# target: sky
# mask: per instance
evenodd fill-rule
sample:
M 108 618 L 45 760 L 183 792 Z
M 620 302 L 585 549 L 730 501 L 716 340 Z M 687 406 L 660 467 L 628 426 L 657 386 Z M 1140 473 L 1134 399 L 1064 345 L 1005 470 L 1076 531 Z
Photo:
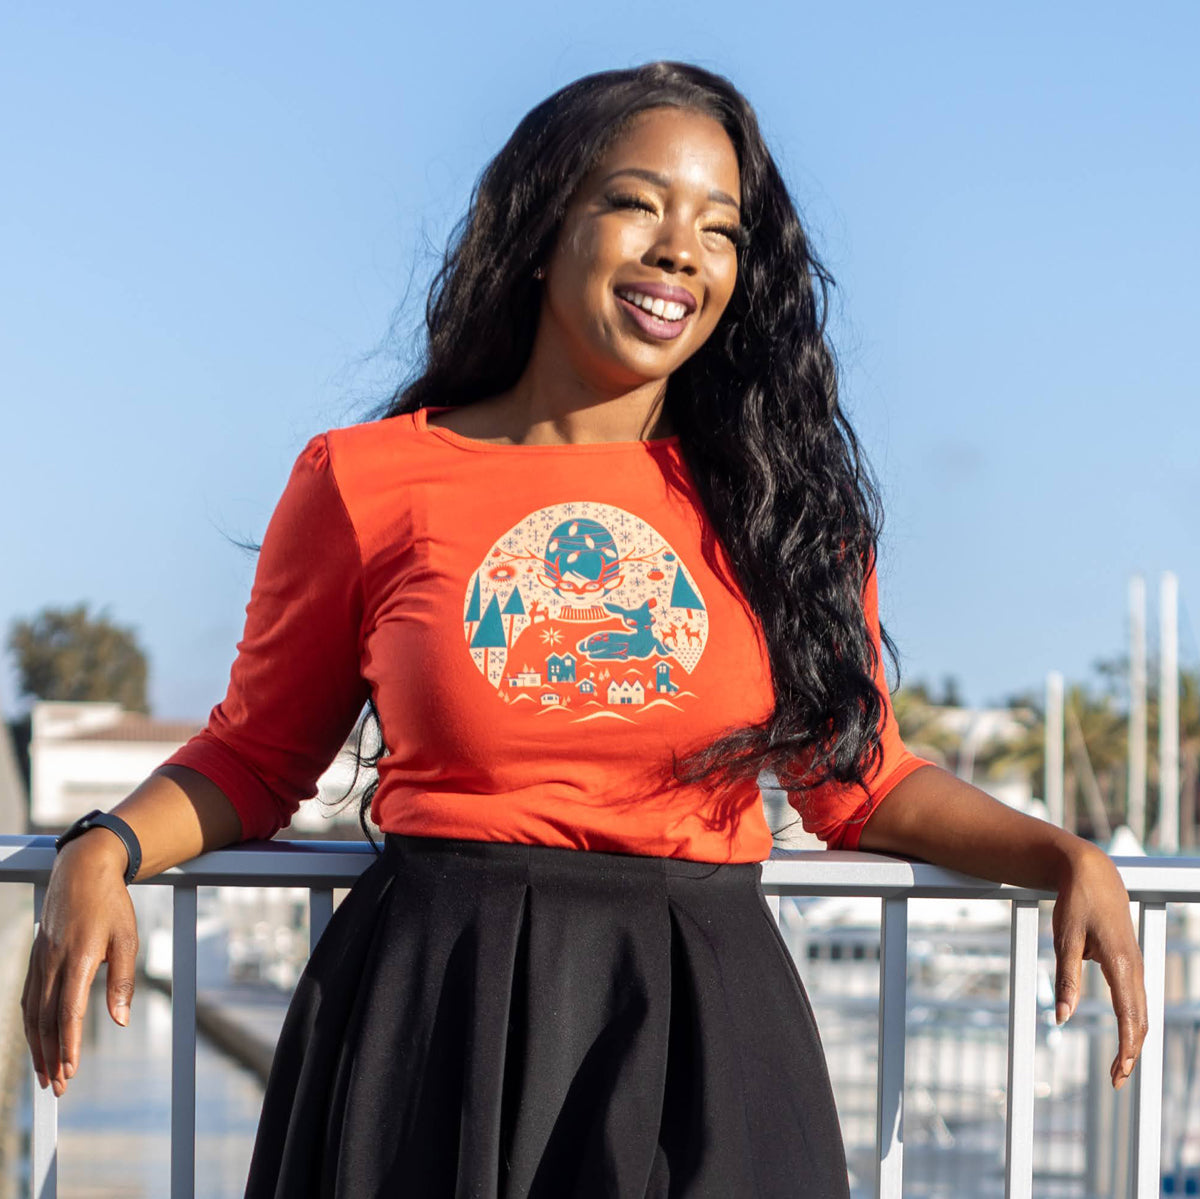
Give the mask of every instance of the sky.
M 532 105 L 581 74 L 663 58 L 688 60 L 726 75 L 749 97 L 815 246 L 837 281 L 832 324 L 845 405 L 877 475 L 885 505 L 879 597 L 905 680 L 957 678 L 966 701 L 983 705 L 1041 687 L 1050 669 L 1085 682 L 1095 661 L 1124 653 L 1128 578 L 1146 575 L 1154 644 L 1160 574 L 1179 576 L 1183 664 L 1200 664 L 1200 404 L 1200 220 L 1200 8 L 1193 4 L 721 3 L 483 4 L 124 3 L 118 6 L 9 2 L 0 21 L 0 391 L 4 436 L 0 448 L 0 630 L 48 605 L 88 604 L 135 630 L 151 661 L 151 707 L 159 716 L 203 718 L 224 693 L 255 565 L 234 540 L 260 537 L 297 453 L 313 433 L 361 420 L 404 374 L 431 270 L 483 167 Z M 0 710 L 20 707 L 10 656 L 0 670 Z

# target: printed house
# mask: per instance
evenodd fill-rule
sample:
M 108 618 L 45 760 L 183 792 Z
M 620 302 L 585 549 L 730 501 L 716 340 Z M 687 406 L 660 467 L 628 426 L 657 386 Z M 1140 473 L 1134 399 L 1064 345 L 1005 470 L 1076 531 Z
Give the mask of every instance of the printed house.
M 540 672 L 532 670 L 526 665 L 516 676 L 506 676 L 506 682 L 511 687 L 537 687 L 542 685 L 542 680 Z
M 644 688 L 639 680 L 631 685 L 628 681 L 622 682 L 619 686 L 614 679 L 609 685 L 607 699 L 608 704 L 644 704 Z
M 552 683 L 565 682 L 574 682 L 576 677 L 576 657 L 569 652 L 563 655 L 552 654 L 547 657 L 546 661 L 548 681 Z

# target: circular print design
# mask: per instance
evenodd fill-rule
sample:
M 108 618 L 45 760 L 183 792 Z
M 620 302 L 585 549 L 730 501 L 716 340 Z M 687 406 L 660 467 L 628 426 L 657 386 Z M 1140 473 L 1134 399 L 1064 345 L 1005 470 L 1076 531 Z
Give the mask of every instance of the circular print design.
M 581 500 L 535 510 L 497 540 L 469 583 L 464 608 L 464 633 L 473 661 L 504 702 L 527 707 L 531 715 L 567 717 L 573 722 L 601 719 L 635 722 L 642 713 L 665 707 L 680 711 L 683 700 L 694 695 L 685 685 L 704 652 L 708 630 L 707 611 L 695 582 L 676 553 L 647 522 L 621 508 Z

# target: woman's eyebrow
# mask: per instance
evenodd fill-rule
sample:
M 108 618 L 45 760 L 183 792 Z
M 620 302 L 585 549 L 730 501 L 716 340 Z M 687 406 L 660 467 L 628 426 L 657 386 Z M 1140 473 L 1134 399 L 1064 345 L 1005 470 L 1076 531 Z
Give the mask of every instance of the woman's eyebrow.
M 606 183 L 620 175 L 634 175 L 663 188 L 669 187 L 671 182 L 668 176 L 642 168 L 629 167 L 619 169 L 613 172 L 602 181 Z M 727 193 L 719 189 L 712 189 L 709 193 L 709 199 L 719 203 L 730 205 L 740 212 L 740 206 L 737 201 Z

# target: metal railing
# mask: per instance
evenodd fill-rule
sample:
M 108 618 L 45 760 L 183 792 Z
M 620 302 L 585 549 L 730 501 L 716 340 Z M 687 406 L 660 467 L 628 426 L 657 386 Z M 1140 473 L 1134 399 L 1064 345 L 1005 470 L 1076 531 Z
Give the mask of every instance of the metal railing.
M 830 851 L 777 852 L 763 866 L 763 887 L 777 918 L 781 896 L 860 896 L 881 898 L 876 1119 L 876 1193 L 880 1199 L 902 1199 L 908 901 L 915 898 L 1000 899 L 1011 903 L 1011 918 L 1005 1178 L 1007 1199 L 1031 1199 L 1033 1178 L 1034 1053 L 1037 1036 L 1038 901 L 1055 898 L 1051 893 L 992 883 L 923 863 L 870 853 Z M 310 952 L 332 916 L 334 887 L 349 888 L 375 857 L 366 842 L 246 842 L 201 856 L 133 886 L 169 886 L 173 894 L 172 1067 L 171 1102 L 171 1198 L 192 1199 L 195 1185 L 196 926 L 198 886 L 295 886 L 309 889 Z M 1200 858 L 1138 858 L 1113 858 L 1132 901 L 1139 903 L 1138 933 L 1144 964 L 1150 1028 L 1133 1078 L 1133 1197 L 1159 1199 L 1166 946 L 1166 903 L 1200 903 Z M 0 882 L 33 883 L 35 934 L 55 853 L 52 836 L 1 836 Z M 32 1193 L 35 1199 L 55 1199 L 57 1191 L 57 1100 L 51 1090 L 33 1086 Z

